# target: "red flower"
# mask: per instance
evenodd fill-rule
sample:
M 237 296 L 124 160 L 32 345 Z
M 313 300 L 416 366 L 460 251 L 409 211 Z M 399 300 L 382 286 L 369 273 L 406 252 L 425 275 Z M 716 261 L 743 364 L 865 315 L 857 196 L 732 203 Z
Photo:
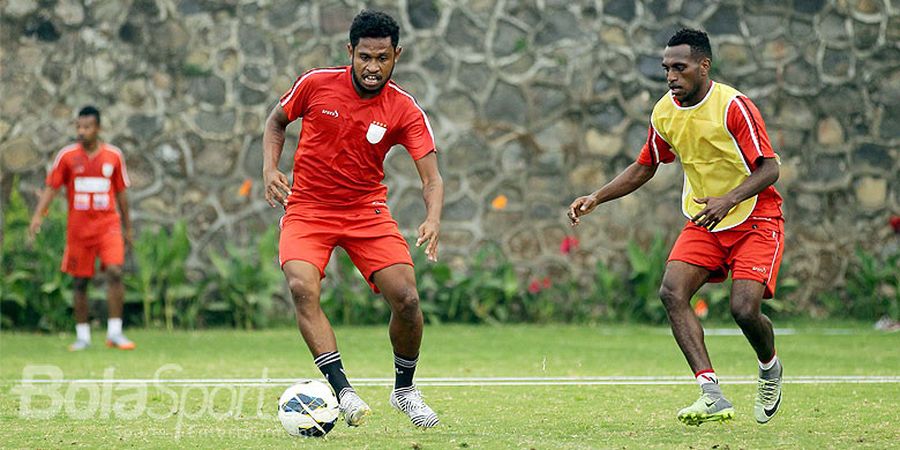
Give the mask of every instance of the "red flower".
M 900 233 L 900 216 L 892 216 L 889 220 L 889 222 L 895 233 Z
M 698 318 L 703 319 L 707 317 L 708 313 L 708 306 L 705 300 L 701 298 L 696 303 L 694 307 L 694 313 Z
M 541 287 L 540 283 L 536 280 L 532 280 L 528 287 L 528 292 L 532 294 L 536 294 L 540 292 L 541 291 Z
M 578 248 L 579 242 L 577 238 L 573 236 L 565 236 L 562 241 L 560 245 L 560 252 L 565 255 L 569 254 Z
M 545 277 L 542 281 L 542 288 L 545 289 L 550 288 L 552 285 L 551 279 L 549 277 Z

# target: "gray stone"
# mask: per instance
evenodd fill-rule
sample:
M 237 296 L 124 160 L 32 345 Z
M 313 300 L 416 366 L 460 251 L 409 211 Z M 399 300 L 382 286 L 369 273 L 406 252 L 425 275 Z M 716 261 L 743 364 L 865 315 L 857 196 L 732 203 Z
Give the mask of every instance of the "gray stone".
M 860 145 L 852 154 L 853 167 L 868 167 L 874 169 L 879 169 L 893 166 L 895 162 L 887 148 L 881 145 L 869 143 L 865 143 Z
M 437 24 L 440 18 L 441 13 L 438 1 L 412 1 L 407 3 L 407 12 L 409 16 L 411 24 L 416 28 L 425 30 L 434 28 Z
M 483 42 L 484 31 L 460 9 L 456 9 L 452 13 L 445 38 L 448 44 L 457 49 L 481 50 Z
M 37 9 L 37 2 L 34 0 L 8 0 L 3 8 L 3 12 L 9 16 L 15 18 L 21 18 L 31 13 Z
M 493 53 L 498 56 L 506 56 L 518 52 L 526 51 L 527 45 L 527 34 L 518 27 L 506 21 L 498 20 L 496 31 L 492 45 Z
M 625 0 L 612 0 L 604 2 L 603 9 L 603 13 L 609 16 L 616 17 L 624 21 L 629 22 L 633 20 L 635 16 L 636 2 Z
M 29 137 L 21 136 L 0 144 L 0 167 L 5 171 L 15 173 L 37 168 L 41 164 L 42 159 L 34 142 Z
M 26 22 L 24 30 L 24 34 L 27 36 L 34 37 L 41 41 L 48 42 L 53 42 L 59 40 L 61 34 L 56 25 L 48 18 L 44 16 L 30 16 Z
M 657 55 L 640 55 L 638 58 L 637 67 L 640 73 L 649 80 L 659 82 L 665 82 L 665 73 L 661 66 L 661 57 Z
M 503 121 L 518 125 L 525 125 L 525 112 L 527 109 L 527 103 L 521 91 L 515 86 L 502 82 L 498 82 L 484 108 L 485 119 L 501 122 Z
M 831 48 L 826 48 L 822 60 L 822 70 L 824 74 L 834 77 L 846 78 L 850 76 L 853 69 L 853 59 L 852 54 L 848 51 Z
M 236 116 L 232 109 L 227 111 L 213 112 L 201 111 L 196 114 L 195 123 L 199 129 L 208 133 L 220 134 L 224 134 L 232 132 L 234 128 Z
M 873 177 L 863 177 L 856 182 L 855 189 L 856 198 L 862 208 L 869 210 L 876 210 L 881 209 L 885 206 L 887 197 L 887 180 Z
M 338 34 L 346 34 L 350 27 L 352 20 L 356 13 L 355 8 L 350 8 L 339 3 L 335 4 L 329 4 L 320 8 L 320 25 L 322 32 L 329 35 Z
M 84 19 L 84 9 L 80 3 L 73 0 L 60 0 L 56 5 L 53 12 L 58 16 L 63 23 L 69 26 L 74 26 L 80 24 Z
M 617 126 L 625 117 L 624 113 L 616 104 L 607 102 L 593 104 L 587 107 L 587 111 L 589 119 L 588 120 L 591 125 L 606 131 L 611 130 Z
M 244 54 L 257 58 L 263 58 L 268 54 L 265 36 L 261 33 L 259 31 L 258 27 L 248 24 L 242 24 L 238 30 L 238 40 L 240 47 Z
M 792 86 L 805 87 L 811 87 L 819 84 L 816 68 L 802 60 L 798 60 L 787 65 L 784 74 L 784 81 Z
M 196 100 L 213 105 L 219 106 L 225 104 L 226 96 L 226 88 L 225 81 L 219 77 L 214 75 L 200 77 L 191 79 L 189 92 L 193 95 Z
M 261 91 L 247 86 L 241 83 L 238 87 L 238 97 L 242 105 L 257 105 L 271 101 L 271 94 L 267 92 Z
M 717 8 L 716 12 L 705 21 L 705 30 L 713 36 L 717 36 L 733 34 L 740 34 L 740 20 L 737 9 L 738 8 L 724 6 Z
M 844 42 L 848 39 L 848 35 L 846 27 L 846 18 L 833 12 L 826 14 L 822 17 L 819 25 L 817 28 L 821 39 L 826 42 Z
M 823 145 L 830 146 L 839 145 L 844 143 L 844 133 L 841 125 L 837 118 L 833 117 L 828 117 L 818 122 L 818 142 Z
M 554 10 L 545 12 L 543 27 L 538 30 L 535 36 L 535 43 L 540 46 L 553 44 L 562 39 L 577 39 L 584 36 L 577 25 L 579 20 L 569 10 Z
M 143 142 L 148 142 L 159 135 L 163 128 L 163 123 L 158 117 L 145 115 L 135 115 L 128 118 L 127 123 L 134 137 Z
M 251 83 L 263 85 L 269 82 L 272 74 L 270 68 L 262 65 L 249 64 L 244 66 L 242 72 L 242 76 Z
M 267 15 L 269 23 L 276 29 L 290 29 L 295 25 L 298 15 L 306 15 L 311 14 L 309 5 L 298 2 L 294 0 L 277 0 L 272 2 Z
M 793 4 L 796 11 L 802 14 L 814 14 L 819 12 L 824 6 L 828 2 L 825 0 L 794 0 Z
M 443 219 L 448 222 L 467 222 L 473 220 L 478 212 L 478 203 L 477 203 L 466 195 L 458 200 L 452 201 L 444 205 Z

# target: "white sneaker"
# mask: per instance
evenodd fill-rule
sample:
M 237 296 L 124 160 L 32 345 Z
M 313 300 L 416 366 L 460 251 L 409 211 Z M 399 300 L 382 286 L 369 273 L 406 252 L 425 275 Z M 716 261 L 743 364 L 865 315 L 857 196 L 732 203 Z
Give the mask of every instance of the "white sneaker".
M 435 427 L 439 424 L 439 420 L 436 414 L 425 402 L 420 391 L 414 385 L 406 388 L 401 388 L 393 390 L 390 396 L 390 402 L 393 407 L 407 415 L 414 425 L 425 428 Z
M 370 407 L 352 390 L 347 390 L 341 397 L 339 404 L 339 409 L 343 414 L 348 426 L 356 427 L 361 425 L 365 422 L 366 418 L 371 412 Z
M 68 346 L 68 350 L 71 352 L 82 351 L 86 349 L 90 346 L 90 342 L 84 340 L 78 339 L 73 343 Z

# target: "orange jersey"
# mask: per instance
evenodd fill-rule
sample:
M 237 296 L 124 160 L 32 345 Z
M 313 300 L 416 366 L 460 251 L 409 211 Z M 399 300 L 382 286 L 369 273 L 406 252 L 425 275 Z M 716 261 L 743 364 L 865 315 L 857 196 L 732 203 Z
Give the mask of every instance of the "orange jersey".
M 369 99 L 360 98 L 353 85 L 350 66 L 311 70 L 300 76 L 289 91 L 282 96 L 280 103 L 289 120 L 302 119 L 302 127 L 294 161 L 292 191 L 288 201 L 288 209 L 299 203 L 315 204 L 321 206 L 359 206 L 386 201 L 387 188 L 382 182 L 384 177 L 383 164 L 387 152 L 396 144 L 403 145 L 415 161 L 435 150 L 434 138 L 428 118 L 412 96 L 392 81 L 388 82 L 376 97 Z
M 66 186 L 68 206 L 67 242 L 92 240 L 109 233 L 111 229 L 119 230 L 120 220 L 115 194 L 125 190 L 129 183 L 125 164 L 121 150 L 112 145 L 100 141 L 99 148 L 90 156 L 78 142 L 62 149 L 56 157 L 46 179 L 46 185 L 55 189 Z

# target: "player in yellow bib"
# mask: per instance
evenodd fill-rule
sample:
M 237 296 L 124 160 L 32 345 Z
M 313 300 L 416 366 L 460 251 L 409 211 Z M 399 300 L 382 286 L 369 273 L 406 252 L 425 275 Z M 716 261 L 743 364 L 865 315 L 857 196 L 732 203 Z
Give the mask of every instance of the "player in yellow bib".
M 682 211 L 688 219 L 669 256 L 660 292 L 675 337 L 701 388 L 701 398 L 678 413 L 678 419 L 689 425 L 733 419 L 733 405 L 724 397 L 706 349 L 703 330 L 690 305 L 691 298 L 704 283 L 724 281 L 730 271 L 732 278 L 731 313 L 756 353 L 760 368 L 754 414 L 759 423 L 767 423 L 778 410 L 781 400 L 782 365 L 776 356 L 772 323 L 760 310 L 762 298 L 772 298 L 784 247 L 783 221 L 780 195 L 773 186 L 779 175 L 779 161 L 771 146 L 761 115 L 755 105 L 737 89 L 708 79 L 713 54 L 708 37 L 703 31 L 683 29 L 670 39 L 664 52 L 662 64 L 670 91 L 657 102 L 651 115 L 647 141 L 636 161 L 610 182 L 590 195 L 577 198 L 570 206 L 568 214 L 573 226 L 599 205 L 633 192 L 653 177 L 659 164 L 680 160 L 685 176 L 682 198 Z

